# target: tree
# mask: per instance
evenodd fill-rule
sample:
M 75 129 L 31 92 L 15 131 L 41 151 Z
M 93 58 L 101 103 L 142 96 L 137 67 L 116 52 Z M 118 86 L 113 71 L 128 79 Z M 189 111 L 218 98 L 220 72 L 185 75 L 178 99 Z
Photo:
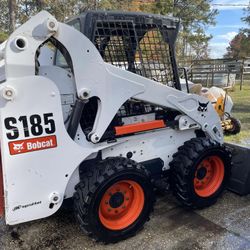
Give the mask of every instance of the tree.
M 45 5 L 45 0 L 36 0 L 35 3 L 37 7 L 37 10 L 40 11 L 44 9 Z
M 9 17 L 8 13 L 9 15 L 8 4 L 8 0 L 4 0 L 0 1 L 0 11 L 1 9 L 0 16 L 0 32 L 3 33 L 7 33 L 9 30 Z
M 8 38 L 8 33 L 10 33 L 15 29 L 16 21 L 16 1 L 12 0 L 1 0 L 0 3 L 0 11 L 1 9 L 0 16 L 0 44 Z
M 249 27 L 250 25 L 250 4 L 248 7 L 244 9 L 244 12 L 246 16 L 243 17 L 242 20 L 243 21 L 247 24 L 248 24 Z M 244 30 L 246 30 L 246 31 L 250 32 L 250 29 L 248 28 Z
M 11 33 L 15 30 L 16 22 L 16 0 L 10 0 L 8 1 L 9 15 L 9 33 Z
M 22 24 L 30 18 L 30 16 L 34 15 L 43 9 L 48 11 L 54 16 L 55 16 L 58 21 L 62 21 L 63 22 L 69 18 L 75 15 L 77 15 L 86 10 L 92 9 L 96 9 L 100 7 L 100 0 L 45 0 L 19 0 L 18 3 L 18 23 Z
M 64 21 L 72 16 L 76 15 L 86 10 L 91 9 L 119 10 L 132 11 L 141 11 L 158 14 L 167 15 L 165 14 L 172 15 L 180 19 L 182 24 L 182 28 L 180 33 L 177 50 L 177 56 L 184 58 L 188 55 L 188 57 L 199 57 L 207 57 L 207 44 L 210 37 L 205 35 L 206 26 L 210 24 L 214 24 L 215 15 L 219 12 L 210 9 L 210 4 L 212 0 L 130 0 L 50 0 L 0 0 L 0 32 L 11 32 L 15 26 L 23 23 L 33 15 L 43 9 L 48 11 L 60 21 Z
M 5 41 L 8 37 L 7 33 L 3 32 L 0 32 L 0 44 Z
M 208 41 L 213 37 L 205 35 L 205 30 L 208 25 L 215 25 L 215 17 L 218 13 L 218 10 L 211 10 L 210 6 L 211 0 L 199 1 L 201 0 L 194 0 L 190 1 L 184 0 L 175 0 L 175 3 L 173 7 L 173 15 L 177 17 L 181 20 L 182 26 L 182 30 L 180 38 L 183 41 L 181 47 L 181 54 L 178 55 L 185 59 L 186 56 L 191 57 L 192 55 L 196 58 L 203 58 L 202 53 L 206 58 L 208 55 Z M 189 47 L 193 48 L 193 51 L 195 51 L 196 55 L 193 53 L 188 53 L 188 49 Z M 207 50 L 206 52 L 203 50 Z
M 239 31 L 241 32 L 235 36 L 229 44 L 229 47 L 227 48 L 227 52 L 224 57 L 234 58 L 235 59 L 239 59 L 243 58 L 250 57 L 250 37 L 249 33 L 243 31 Z
M 218 13 L 218 10 L 210 9 L 210 4 L 212 0 L 152 0 L 131 0 L 133 1 L 126 0 L 122 1 L 106 0 L 100 0 L 100 7 L 107 9 L 123 9 L 133 11 L 140 11 L 164 15 L 172 15 L 180 19 L 182 24 L 182 27 L 177 44 L 177 56 L 183 58 L 187 57 L 203 58 L 208 56 L 208 42 L 211 38 L 211 36 L 206 36 L 205 33 L 206 26 L 215 24 L 215 17 Z
M 110 10 L 122 10 L 131 11 L 135 11 L 139 10 L 139 6 L 140 2 L 139 1 L 127 0 L 100 0 L 99 3 L 98 7 L 101 9 Z M 136 10 L 132 8 L 137 8 Z
M 229 47 L 227 48 L 227 52 L 224 56 L 224 57 L 228 57 L 238 59 L 249 57 L 250 57 L 250 28 L 249 30 L 250 22 L 250 4 L 248 7 L 244 9 L 245 16 L 241 18 L 248 26 L 248 28 L 241 29 L 237 35 L 233 38 L 229 44 Z
M 186 56 L 189 56 L 191 60 L 192 59 L 194 58 L 197 59 L 205 59 L 209 58 L 209 54 L 208 43 L 211 38 L 211 36 L 209 36 L 205 35 L 203 31 L 199 29 L 197 29 L 197 32 L 190 35 L 189 36 L 188 40 L 189 48 L 189 54 L 188 52 Z
M 145 7 L 142 5 L 141 9 L 158 14 L 166 15 L 167 14 L 171 14 L 181 20 L 182 27 L 177 44 L 177 56 L 183 59 L 187 57 L 191 59 L 192 57 L 199 58 L 208 58 L 208 41 L 213 37 L 205 35 L 205 30 L 208 25 L 215 25 L 215 17 L 218 13 L 218 10 L 212 9 L 210 7 L 212 0 L 171 0 L 167 0 L 163 1 L 159 0 L 154 1 L 150 1 L 150 4 L 145 4 Z

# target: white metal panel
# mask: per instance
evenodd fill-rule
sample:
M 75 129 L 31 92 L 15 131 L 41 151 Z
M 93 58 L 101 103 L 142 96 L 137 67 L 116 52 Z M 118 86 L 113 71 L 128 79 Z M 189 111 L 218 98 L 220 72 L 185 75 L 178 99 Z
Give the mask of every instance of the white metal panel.
M 94 149 L 90 147 L 81 148 L 68 135 L 64 125 L 61 107 L 60 94 L 56 86 L 51 80 L 38 76 L 31 76 L 22 78 L 10 80 L 2 84 L 1 90 L 7 85 L 12 87 L 16 92 L 16 96 L 12 101 L 0 100 L 0 112 L 1 128 L 0 132 L 2 157 L 4 178 L 5 200 L 6 204 L 5 208 L 6 220 L 8 224 L 13 224 L 44 217 L 54 213 L 61 205 L 65 189 L 69 179 L 73 172 L 82 160 L 88 156 Z M 43 115 L 48 112 L 53 113 L 53 117 L 56 125 L 56 130 L 55 135 L 57 139 L 57 147 L 49 149 L 13 155 L 10 155 L 8 143 L 10 142 L 6 136 L 7 131 L 4 124 L 5 117 L 14 117 L 17 119 L 21 116 L 25 116 L 29 117 L 33 114 Z M 50 195 L 54 192 L 58 193 L 61 199 L 52 209 L 49 208 L 50 202 Z M 23 134 L 21 125 L 19 124 L 19 130 L 20 134 L 18 140 L 26 139 Z M 43 132 L 43 136 L 47 136 Z M 17 209 L 20 205 L 21 209 Z
M 64 122 L 68 119 L 72 109 L 72 105 L 74 105 L 76 98 L 76 88 L 73 74 L 68 71 L 68 70 L 55 66 L 42 66 L 40 67 L 39 68 L 39 75 L 43 76 L 50 79 L 55 83 L 58 88 L 60 93 L 62 109 L 63 113 Z
M 191 139 L 195 137 L 194 130 L 178 131 L 174 130 L 170 128 L 163 128 L 152 132 L 144 133 L 129 137 L 123 138 L 124 142 L 108 148 L 102 150 L 102 155 L 104 159 L 108 157 L 115 156 L 127 157 L 127 153 L 130 152 L 133 154 L 132 159 L 138 162 L 141 162 L 157 158 L 161 158 L 164 162 L 163 170 L 169 169 L 169 163 L 172 159 L 173 154 L 177 152 L 178 147 L 184 144 L 184 142 Z
M 5 76 L 5 67 L 4 60 L 0 61 L 0 82 L 5 81 L 6 77 Z
M 40 65 L 41 66 L 50 66 L 48 65 L 52 66 L 54 62 L 55 50 L 54 50 L 51 48 L 47 46 L 42 46 L 40 50 L 40 54 L 38 58 Z

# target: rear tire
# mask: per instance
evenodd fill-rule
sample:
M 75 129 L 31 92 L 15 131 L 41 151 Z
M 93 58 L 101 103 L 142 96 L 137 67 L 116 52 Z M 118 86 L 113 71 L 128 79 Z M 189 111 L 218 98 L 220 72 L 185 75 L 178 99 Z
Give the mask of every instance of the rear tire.
M 154 196 L 153 187 L 151 183 L 149 174 L 143 166 L 129 159 L 118 157 L 114 157 L 102 161 L 97 166 L 93 166 L 85 173 L 80 182 L 76 187 L 76 191 L 74 195 L 74 208 L 76 217 L 83 231 L 95 239 L 107 243 L 114 243 L 134 235 L 142 228 L 145 222 L 149 220 L 149 215 L 153 209 L 153 205 L 155 200 Z
M 173 159 L 170 164 L 171 174 L 171 182 L 174 194 L 183 205 L 193 208 L 203 208 L 214 204 L 224 189 L 228 180 L 231 170 L 231 153 L 223 146 L 213 140 L 205 138 L 196 138 L 186 142 L 185 142 L 183 146 L 179 147 L 178 152 L 173 155 Z

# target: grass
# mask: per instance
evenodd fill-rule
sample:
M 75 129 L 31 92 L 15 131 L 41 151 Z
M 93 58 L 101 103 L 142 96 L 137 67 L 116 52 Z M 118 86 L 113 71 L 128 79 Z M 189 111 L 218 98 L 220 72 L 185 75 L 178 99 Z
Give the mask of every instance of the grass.
M 242 128 L 240 133 L 236 135 L 225 136 L 225 141 L 229 142 L 233 142 L 242 144 L 246 144 L 248 139 L 248 144 L 250 140 L 250 83 L 245 82 L 243 85 L 243 89 L 241 91 L 239 85 L 236 85 L 235 89 L 233 92 L 229 92 L 229 94 L 232 98 L 234 103 L 234 108 L 233 106 L 232 114 L 233 116 L 241 121 Z

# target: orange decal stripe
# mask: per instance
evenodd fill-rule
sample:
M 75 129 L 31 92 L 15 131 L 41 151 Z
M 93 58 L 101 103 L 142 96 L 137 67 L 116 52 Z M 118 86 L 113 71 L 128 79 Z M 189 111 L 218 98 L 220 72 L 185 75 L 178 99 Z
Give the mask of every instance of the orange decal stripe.
M 162 128 L 166 127 L 166 126 L 163 120 L 155 120 L 153 121 L 145 122 L 132 124 L 121 126 L 117 126 L 115 127 L 115 131 L 116 135 L 121 135 L 130 134 L 132 133 L 145 131 L 155 129 Z

